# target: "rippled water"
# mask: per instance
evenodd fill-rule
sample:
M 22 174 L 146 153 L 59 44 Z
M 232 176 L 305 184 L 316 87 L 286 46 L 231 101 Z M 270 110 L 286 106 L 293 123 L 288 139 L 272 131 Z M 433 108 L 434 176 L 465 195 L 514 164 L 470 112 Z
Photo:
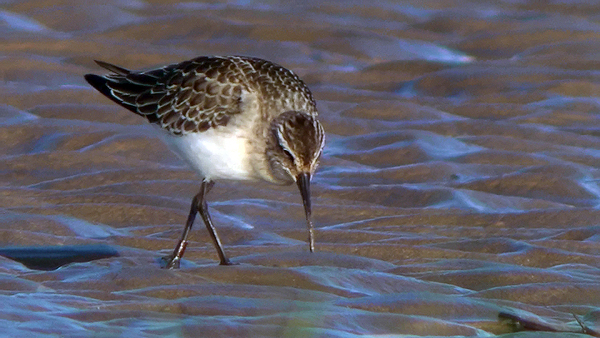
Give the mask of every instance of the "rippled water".
M 0 256 L 1 336 L 204 337 L 349 337 L 372 335 L 567 337 L 567 333 L 509 333 L 529 327 L 551 330 L 599 332 L 600 282 L 600 117 L 600 13 L 594 1 L 298 1 L 283 4 L 275 1 L 199 2 L 112 0 L 103 5 L 96 1 L 0 0 L 0 234 L 1 246 L 19 250 L 33 246 L 114 249 L 120 256 L 70 264 L 48 271 L 34 269 Z M 203 225 L 196 225 L 181 270 L 160 270 L 158 258 L 170 252 L 179 236 L 193 195 L 200 185 L 197 177 L 158 140 L 146 121 L 108 101 L 84 82 L 82 74 L 101 71 L 92 61 L 96 58 L 134 69 L 172 63 L 200 55 L 246 54 L 272 60 L 296 71 L 313 90 L 328 137 L 322 165 L 313 182 L 317 253 L 308 254 L 301 199 L 295 188 L 219 181 L 209 196 L 212 215 L 231 258 L 240 266 L 218 267 L 216 254 Z

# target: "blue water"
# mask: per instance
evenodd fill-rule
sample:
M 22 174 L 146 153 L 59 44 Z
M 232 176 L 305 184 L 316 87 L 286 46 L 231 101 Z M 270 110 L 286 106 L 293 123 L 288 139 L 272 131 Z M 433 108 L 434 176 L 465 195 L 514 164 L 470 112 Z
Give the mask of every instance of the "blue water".
M 117 250 L 120 256 L 68 264 L 50 272 L 34 269 L 0 256 L 0 337 L 396 337 L 427 336 L 456 337 L 585 337 L 575 315 L 589 331 L 597 330 L 600 295 L 599 159 L 600 141 L 597 5 L 591 2 L 437 1 L 308 1 L 284 3 L 261 1 L 172 2 L 168 1 L 48 2 L 46 0 L 0 2 L 0 246 L 18 248 L 104 245 Z M 218 181 L 208 198 L 212 216 L 235 267 L 218 267 L 216 254 L 202 223 L 195 224 L 181 270 L 162 270 L 158 261 L 175 247 L 200 179 L 161 143 L 151 125 L 101 96 L 84 82 L 83 73 L 103 73 L 92 61 L 98 59 L 134 69 L 155 67 L 201 55 L 232 55 L 262 56 L 294 70 L 313 91 L 328 138 L 321 166 L 313 180 L 313 212 L 316 229 L 316 253 L 309 254 L 303 208 L 296 188 Z M 533 325 L 557 332 L 519 332 Z M 521 325 L 500 318 L 519 316 Z

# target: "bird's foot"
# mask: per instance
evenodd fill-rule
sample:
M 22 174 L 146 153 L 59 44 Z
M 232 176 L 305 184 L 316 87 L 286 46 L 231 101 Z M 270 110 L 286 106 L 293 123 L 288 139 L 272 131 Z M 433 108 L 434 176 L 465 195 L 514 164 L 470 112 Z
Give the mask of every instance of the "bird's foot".
M 162 257 L 161 260 L 161 267 L 167 269 L 179 269 L 180 265 L 180 262 L 181 258 L 179 257 L 174 257 L 174 255 L 167 255 L 169 256 Z
M 224 265 L 228 266 L 235 265 L 239 265 L 239 263 L 232 262 L 227 258 L 225 258 L 221 260 L 220 265 Z

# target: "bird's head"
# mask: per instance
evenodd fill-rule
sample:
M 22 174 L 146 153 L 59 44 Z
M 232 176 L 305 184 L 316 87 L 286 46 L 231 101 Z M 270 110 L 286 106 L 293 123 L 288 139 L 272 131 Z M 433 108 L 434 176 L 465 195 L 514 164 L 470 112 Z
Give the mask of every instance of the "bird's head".
M 289 111 L 280 115 L 273 120 L 271 124 L 270 146 L 268 148 L 271 161 L 270 165 L 273 174 L 277 180 L 283 183 L 291 183 L 298 180 L 298 177 L 302 175 L 312 175 L 317 169 L 325 138 L 322 126 L 316 118 L 305 113 L 294 111 Z
M 296 182 L 302 196 L 309 232 L 310 251 L 314 250 L 311 219 L 310 180 L 317 168 L 324 145 L 325 137 L 323 127 L 315 117 L 305 113 L 296 111 L 288 111 L 275 118 L 271 124 L 271 134 L 267 150 L 271 172 L 274 178 L 282 184 Z

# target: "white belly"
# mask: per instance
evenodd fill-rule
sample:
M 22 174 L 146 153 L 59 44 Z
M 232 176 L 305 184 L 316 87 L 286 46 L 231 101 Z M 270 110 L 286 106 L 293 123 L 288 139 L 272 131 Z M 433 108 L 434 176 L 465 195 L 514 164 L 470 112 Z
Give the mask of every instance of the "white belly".
M 201 133 L 194 133 L 181 136 L 163 135 L 164 141 L 175 153 L 187 163 L 204 178 L 214 180 L 224 179 L 231 180 L 254 180 L 257 178 L 255 173 L 251 164 L 251 156 L 249 156 L 249 145 L 246 136 L 240 132 L 231 132 L 231 130 L 219 127 L 215 129 L 211 129 Z

